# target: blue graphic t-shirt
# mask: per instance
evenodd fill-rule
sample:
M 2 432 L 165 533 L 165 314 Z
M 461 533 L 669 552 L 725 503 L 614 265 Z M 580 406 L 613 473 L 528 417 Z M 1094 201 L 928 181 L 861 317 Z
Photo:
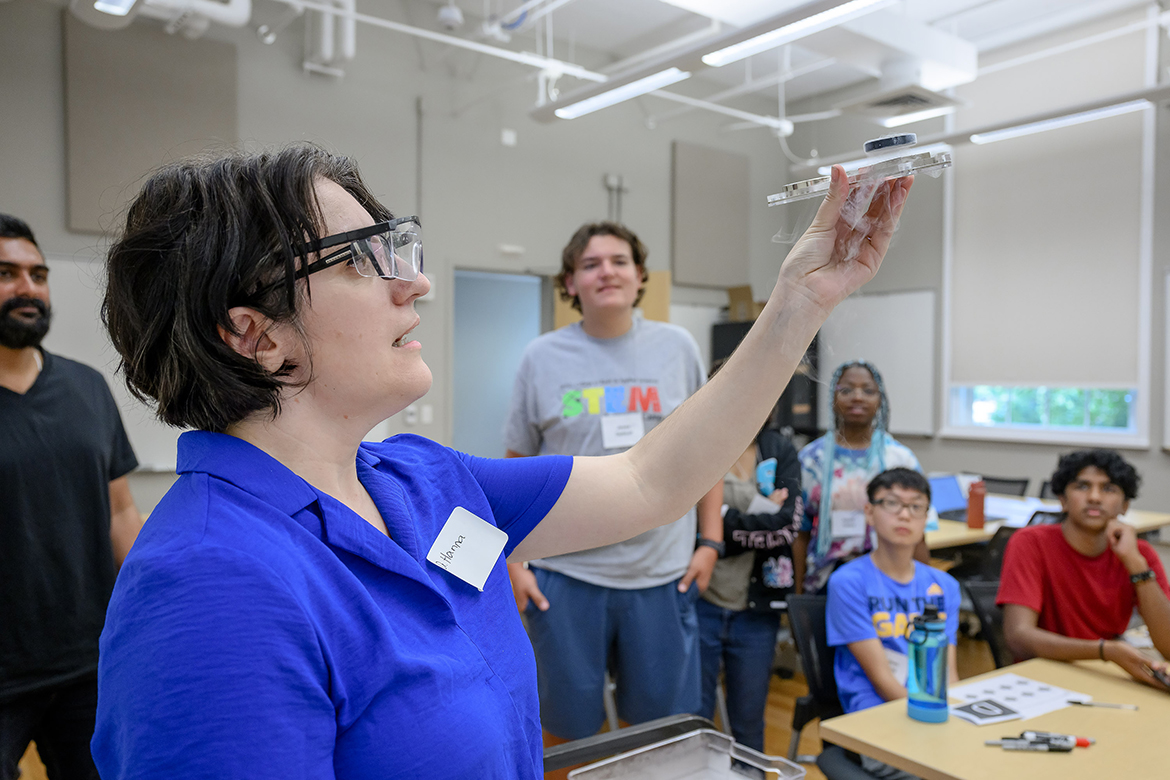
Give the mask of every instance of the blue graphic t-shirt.
M 884 702 L 847 644 L 874 638 L 880 639 L 891 667 L 900 683 L 906 684 L 908 643 L 906 635 L 914 617 L 922 613 L 926 605 L 934 604 L 945 619 L 948 642 L 953 645 L 956 641 L 961 596 L 958 582 L 949 574 L 917 562 L 913 579 L 908 583 L 897 582 L 879 570 L 868 554 L 840 567 L 830 579 L 826 619 L 829 645 L 837 647 L 834 670 L 840 700 L 846 713 L 866 709 Z

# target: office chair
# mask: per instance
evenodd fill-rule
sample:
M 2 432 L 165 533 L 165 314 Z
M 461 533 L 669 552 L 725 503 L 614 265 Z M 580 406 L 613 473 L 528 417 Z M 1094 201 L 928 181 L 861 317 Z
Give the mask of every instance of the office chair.
M 1032 515 L 1027 524 L 1029 526 L 1039 525 L 1058 524 L 1062 521 L 1063 512 L 1053 512 L 1038 510 Z
M 967 580 L 998 581 L 1000 574 L 1004 553 L 1010 536 L 1018 529 L 1004 525 L 1000 527 L 982 549 L 973 549 L 969 552 L 964 552 L 962 561 L 948 572 L 961 583 Z
M 1025 496 L 1029 483 L 1029 478 L 1005 478 L 999 477 L 983 476 L 982 479 L 985 485 L 987 493 L 1014 496 Z
M 1042 482 L 1039 494 L 1039 498 L 1043 500 L 1055 500 L 1059 498 L 1053 491 L 1051 487 L 1051 483 L 1048 479 Z
M 808 763 L 809 757 L 797 755 L 800 734 L 804 727 L 814 719 L 825 719 L 844 714 L 838 696 L 833 667 L 835 650 L 827 644 L 826 615 L 827 596 L 789 595 L 787 599 L 790 626 L 798 650 L 810 693 L 797 699 L 794 708 L 791 740 L 788 753 L 788 759 Z M 822 753 L 814 759 L 817 766 L 829 780 L 873 780 L 873 776 L 862 769 L 856 755 L 829 743 L 823 743 Z
M 1002 568 L 1003 560 L 1007 545 L 1010 538 L 1018 529 L 1013 527 L 1001 526 L 995 533 L 987 545 L 978 578 L 984 581 L 993 581 L 998 582 Z
M 967 580 L 961 583 L 971 600 L 974 610 L 980 621 L 982 638 L 988 643 L 996 668 L 1002 668 L 1013 663 L 1014 659 L 1007 645 L 1003 632 L 1003 618 L 1002 611 L 996 603 L 996 597 L 999 585 L 999 581 Z

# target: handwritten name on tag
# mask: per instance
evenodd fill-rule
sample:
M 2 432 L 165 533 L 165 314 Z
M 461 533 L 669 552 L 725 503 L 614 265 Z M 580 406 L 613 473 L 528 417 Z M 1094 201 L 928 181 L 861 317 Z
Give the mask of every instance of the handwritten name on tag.
M 642 414 L 638 412 L 611 414 L 601 417 L 603 448 L 608 449 L 630 448 L 641 439 L 645 433 L 644 420 Z
M 482 591 L 485 583 L 508 540 L 507 534 L 462 507 L 455 507 L 436 539 L 426 557 L 428 561 Z

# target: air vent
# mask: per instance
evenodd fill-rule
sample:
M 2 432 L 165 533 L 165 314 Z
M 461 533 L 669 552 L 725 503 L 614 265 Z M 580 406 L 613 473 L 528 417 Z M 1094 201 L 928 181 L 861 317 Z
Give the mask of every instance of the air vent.
M 936 115 L 940 115 L 960 106 L 962 102 L 915 84 L 908 84 L 894 89 L 889 89 L 875 95 L 868 95 L 838 106 L 843 112 L 860 115 L 884 124 L 890 120 L 931 111 Z

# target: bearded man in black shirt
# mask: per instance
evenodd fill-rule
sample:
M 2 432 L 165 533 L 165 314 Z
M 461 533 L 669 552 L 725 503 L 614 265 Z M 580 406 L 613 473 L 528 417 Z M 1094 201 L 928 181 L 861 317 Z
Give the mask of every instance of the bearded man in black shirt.
M 88 748 L 94 728 L 98 642 L 115 576 L 142 523 L 131 496 L 126 474 L 138 466 L 110 391 L 99 371 L 47 352 L 39 346 L 50 325 L 49 269 L 29 227 L 21 220 L 0 213 L 0 780 L 18 778 L 18 761 L 33 740 L 52 780 L 98 779 Z

